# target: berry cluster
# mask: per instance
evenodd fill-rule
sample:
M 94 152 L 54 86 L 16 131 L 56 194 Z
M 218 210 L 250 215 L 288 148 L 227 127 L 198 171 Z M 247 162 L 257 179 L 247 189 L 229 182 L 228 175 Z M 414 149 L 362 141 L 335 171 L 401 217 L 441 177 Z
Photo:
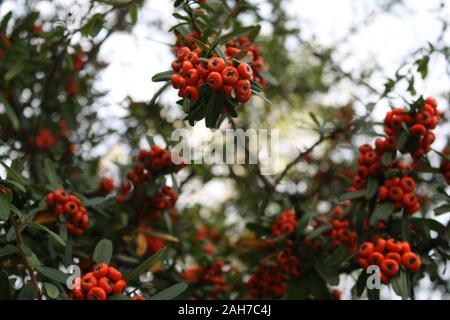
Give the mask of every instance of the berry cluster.
M 57 133 L 53 133 L 51 130 L 44 128 L 39 130 L 38 134 L 29 138 L 28 141 L 28 145 L 31 149 L 36 150 L 42 152 L 49 152 L 54 148 L 58 141 L 62 142 L 67 149 L 70 154 L 74 154 L 76 151 L 75 145 L 71 143 L 70 138 L 70 131 L 68 125 L 66 121 L 63 120 L 58 123 L 58 127 L 59 131 Z
M 429 97 L 424 101 L 423 105 L 417 104 L 413 105 L 411 110 L 407 111 L 401 108 L 396 108 L 386 114 L 384 121 L 384 130 L 388 137 L 384 141 L 386 150 L 394 150 L 397 146 L 399 132 L 406 127 L 411 135 L 416 138 L 416 143 L 406 144 L 399 149 L 403 153 L 410 153 L 416 158 L 424 155 L 431 151 L 431 145 L 435 139 L 435 134 L 430 130 L 434 130 L 440 120 L 440 113 L 437 109 L 437 101 L 433 98 Z
M 291 209 L 281 213 L 279 218 L 273 223 L 272 228 L 272 237 L 275 238 L 288 237 L 294 233 L 297 225 L 297 221 L 295 215 L 295 210 Z
M 446 183 L 450 185 L 450 161 L 448 160 L 450 156 L 450 148 L 446 148 L 443 152 L 443 154 L 448 158 L 446 159 L 445 159 L 441 162 L 440 169 L 445 179 Z
M 104 177 L 101 177 L 98 184 L 99 186 L 100 191 L 105 194 L 109 194 L 110 193 L 114 190 L 115 186 L 114 180 L 110 177 L 106 176 L 102 176 Z
M 167 210 L 175 206 L 178 198 L 178 195 L 175 190 L 168 186 L 164 186 L 161 191 L 149 197 L 147 202 L 145 202 L 144 207 L 139 217 L 140 221 L 143 222 L 149 220 L 155 220 L 160 216 L 162 211 Z
M 256 271 L 252 275 L 247 285 L 250 296 L 257 298 L 264 298 L 268 297 L 275 298 L 282 296 L 287 291 L 287 287 L 286 283 L 289 277 L 299 277 L 302 273 L 300 260 L 297 254 L 298 248 L 291 237 L 294 233 L 298 222 L 293 209 L 289 209 L 281 213 L 272 225 L 272 232 L 271 237 L 265 241 L 269 246 L 275 249 L 275 253 L 270 258 L 261 263 Z
M 83 234 L 84 230 L 88 228 L 89 220 L 88 215 L 85 207 L 83 207 L 80 199 L 74 195 L 66 192 L 63 190 L 59 189 L 48 194 L 46 200 L 48 208 L 51 209 L 56 216 L 57 217 L 64 215 L 68 216 L 67 229 L 70 233 L 79 236 Z
M 124 183 L 120 189 L 116 200 L 120 203 L 124 203 L 125 198 L 132 188 L 132 185 L 136 187 L 139 184 L 143 182 L 149 181 L 159 175 L 164 174 L 177 172 L 187 165 L 180 159 L 178 164 L 174 163 L 172 159 L 172 154 L 168 151 L 158 146 L 153 146 L 148 150 L 140 150 L 138 155 L 135 158 L 134 166 L 127 174 L 128 181 Z M 161 209 L 165 209 L 166 204 L 163 204 L 163 200 L 168 196 L 173 199 L 173 193 L 163 191 L 162 197 L 157 198 L 154 202 L 162 205 Z
M 224 261 L 219 259 L 214 261 L 207 267 L 194 267 L 181 272 L 180 277 L 186 281 L 191 284 L 199 284 L 202 290 L 206 291 L 207 296 L 212 299 L 219 299 L 222 294 L 226 293 L 228 289 L 227 280 L 226 278 L 228 274 L 234 273 L 237 270 L 233 267 L 226 267 Z M 191 299 L 196 299 L 195 294 Z
M 261 73 L 264 69 L 264 60 L 261 54 L 259 46 L 253 43 L 250 38 L 246 37 L 242 37 L 235 40 L 229 41 L 226 45 L 226 51 L 225 51 L 228 56 L 233 56 L 240 53 L 242 51 L 247 51 L 247 56 L 252 58 L 252 62 L 250 64 L 254 74 L 254 80 L 258 82 L 262 87 L 267 87 L 267 80 L 262 77 Z
M 396 177 L 384 180 L 384 185 L 379 188 L 378 195 L 378 199 L 381 201 L 393 201 L 395 205 L 394 209 L 397 211 L 403 208 L 407 213 L 411 215 L 420 210 L 420 204 L 417 197 L 415 193 L 415 181 L 412 177 L 408 176 L 401 177 Z
M 250 65 L 244 62 L 237 62 L 228 56 L 226 61 L 219 57 L 212 57 L 206 62 L 199 60 L 201 52 L 199 49 L 192 51 L 187 47 L 180 47 L 176 53 L 177 58 L 172 64 L 172 68 L 176 73 L 172 75 L 171 79 L 173 87 L 179 90 L 179 96 L 190 100 L 194 102 L 198 100 L 200 96 L 200 86 L 205 83 L 214 91 L 224 94 L 227 98 L 236 99 L 241 103 L 245 103 L 250 99 L 252 92 L 250 80 L 253 80 L 253 71 Z
M 409 243 L 405 241 L 401 242 L 391 238 L 387 240 L 379 237 L 375 243 L 367 242 L 362 243 L 358 252 L 358 264 L 366 270 L 371 265 L 376 265 L 381 268 L 380 279 L 383 284 L 388 284 L 391 278 L 396 276 L 398 274 L 401 264 L 407 270 L 411 272 L 417 272 L 421 266 L 421 258 L 411 251 Z
M 198 227 L 196 231 L 195 240 L 200 241 L 206 240 L 217 241 L 220 239 L 220 232 L 217 228 L 213 227 L 208 227 L 204 225 L 202 225 Z
M 267 298 L 278 298 L 283 296 L 287 292 L 287 288 L 286 281 L 288 280 L 288 276 L 280 269 L 278 264 L 271 261 L 263 261 L 259 266 L 257 270 L 253 273 L 247 284 L 248 290 L 249 288 L 249 293 L 252 297 L 260 299 Z
M 51 131 L 47 129 L 41 129 L 35 137 L 30 137 L 29 140 L 29 146 L 33 149 L 46 152 L 50 151 L 54 146 L 56 142 L 56 138 L 55 137 Z
M 348 207 L 350 204 L 347 200 L 338 205 L 332 210 L 331 215 L 322 215 L 313 220 L 312 226 L 314 230 L 327 225 L 331 225 L 331 229 L 323 232 L 326 242 L 325 244 L 330 246 L 329 250 L 331 253 L 343 245 L 347 246 L 350 253 L 356 252 L 356 240 L 357 236 L 356 232 L 350 229 L 350 223 L 348 217 L 343 217 L 344 208 Z M 312 240 L 308 237 L 305 237 L 305 244 L 314 249 L 321 250 L 323 247 L 319 240 Z
M 72 54 L 72 59 L 73 69 L 78 72 L 82 70 L 84 66 L 85 62 L 85 56 L 82 51 Z
M 107 300 L 109 295 L 114 294 L 122 294 L 124 291 L 127 285 L 126 281 L 122 277 L 122 273 L 115 268 L 103 263 L 101 263 L 94 266 L 93 271 L 86 274 L 79 279 L 75 279 L 75 285 L 72 291 L 73 300 Z M 135 300 L 141 300 L 143 299 L 137 298 Z

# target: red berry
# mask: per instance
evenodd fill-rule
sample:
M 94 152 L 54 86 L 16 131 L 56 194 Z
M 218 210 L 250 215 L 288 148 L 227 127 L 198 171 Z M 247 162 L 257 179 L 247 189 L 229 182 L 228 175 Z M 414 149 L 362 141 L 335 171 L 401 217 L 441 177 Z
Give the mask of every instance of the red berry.
M 113 290 L 113 284 L 109 278 L 107 277 L 101 277 L 98 282 L 98 286 L 104 290 L 106 294 L 110 294 Z
M 116 282 L 113 287 L 112 290 L 114 293 L 122 293 L 126 287 L 126 282 L 124 280 L 120 280 Z
M 394 186 L 389 189 L 389 197 L 394 201 L 401 201 L 403 197 L 404 193 L 402 189 L 398 186 Z
M 208 65 L 207 66 L 209 71 L 213 72 L 217 72 L 220 73 L 225 69 L 226 65 L 224 60 L 215 56 L 208 61 Z
M 224 84 L 229 85 L 233 85 L 237 82 L 239 78 L 238 71 L 236 68 L 232 67 L 227 67 L 222 71 L 222 75 Z
M 185 73 L 185 75 L 186 81 L 188 85 L 195 86 L 197 83 L 200 77 L 199 71 L 197 69 L 193 68 L 191 69 Z
M 383 274 L 386 274 L 387 276 L 392 277 L 396 276 L 399 270 L 399 267 L 398 262 L 392 259 L 385 259 L 382 263 L 380 267 Z
M 247 63 L 243 62 L 239 64 L 238 69 L 239 74 L 242 79 L 251 79 L 253 76 L 253 71 L 251 67 Z
M 250 92 L 251 94 L 251 88 L 249 80 L 240 80 L 236 83 L 235 88 L 237 95 L 247 96 L 249 93 Z
M 109 268 L 108 266 L 108 272 L 107 276 L 113 281 L 116 282 L 122 279 L 122 274 L 115 268 L 110 266 Z
M 178 60 L 180 61 L 184 61 L 184 60 L 186 56 L 190 51 L 191 50 L 187 47 L 182 47 L 180 48 L 179 48 L 176 54 Z
M 99 287 L 93 287 L 93 288 L 89 290 L 87 297 L 88 300 L 106 300 L 107 296 L 104 290 L 105 289 L 103 289 Z
M 93 269 L 93 273 L 95 277 L 99 279 L 100 278 L 105 277 L 108 273 L 108 265 L 104 263 L 98 263 L 100 264 L 95 265 Z
M 209 87 L 214 90 L 217 90 L 221 88 L 223 84 L 223 80 L 221 74 L 217 72 L 212 72 L 208 75 L 207 80 L 207 82 Z
M 194 102 L 198 100 L 200 94 L 198 89 L 196 88 L 198 87 L 191 86 L 187 86 L 184 91 L 185 97 L 186 98 Z
M 98 281 L 92 272 L 90 272 L 82 277 L 81 280 L 81 288 L 84 290 L 82 291 L 88 292 L 88 291 L 96 286 Z

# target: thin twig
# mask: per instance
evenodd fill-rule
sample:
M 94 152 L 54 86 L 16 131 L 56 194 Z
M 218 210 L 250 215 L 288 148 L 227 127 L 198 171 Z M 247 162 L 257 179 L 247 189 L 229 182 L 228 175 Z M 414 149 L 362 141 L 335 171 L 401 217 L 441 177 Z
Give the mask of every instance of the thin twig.
M 14 215 L 11 211 L 10 216 L 10 220 L 13 226 L 16 238 L 17 248 L 17 252 L 18 254 L 21 258 L 23 262 L 25 268 L 30 276 L 31 282 L 36 296 L 38 300 L 42 300 L 42 293 L 38 285 L 37 279 L 34 273 L 34 271 L 22 249 L 22 247 L 24 244 L 21 234 L 20 230 L 19 223 L 14 216 Z

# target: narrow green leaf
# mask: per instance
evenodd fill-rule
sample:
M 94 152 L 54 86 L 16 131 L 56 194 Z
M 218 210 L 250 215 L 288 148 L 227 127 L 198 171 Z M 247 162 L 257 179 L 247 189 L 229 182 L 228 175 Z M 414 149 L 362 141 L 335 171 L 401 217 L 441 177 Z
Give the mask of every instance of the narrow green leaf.
M 435 209 L 434 210 L 435 215 L 440 215 L 444 214 L 448 212 L 450 212 L 450 204 L 446 204 L 442 205 Z
M 16 254 L 17 251 L 17 247 L 13 245 L 9 244 L 8 244 L 3 247 L 0 248 L 0 257 L 6 256 L 9 255 Z
M 378 178 L 371 176 L 370 176 L 367 181 L 367 185 L 366 189 L 365 196 L 366 199 L 370 199 L 376 195 L 378 191 L 379 187 L 379 183 Z
M 175 298 L 185 291 L 188 287 L 189 286 L 185 283 L 179 283 L 163 290 L 150 298 L 150 300 L 171 300 Z
M 32 221 L 27 221 L 24 223 L 30 227 L 46 232 L 54 239 L 60 244 L 63 246 L 65 246 L 65 242 L 62 237 L 57 234 L 46 227 L 40 224 L 36 223 Z
M 10 177 L 15 181 L 23 186 L 25 185 L 22 179 L 18 173 L 17 173 L 5 163 L 4 162 L 0 160 L 0 163 L 5 169 L 7 171 L 8 177 Z
M 68 279 L 69 275 L 59 270 L 44 266 L 38 266 L 36 269 L 40 274 L 51 280 L 58 282 L 62 284 L 66 284 Z
M 4 270 L 0 271 L 0 300 L 9 300 L 11 295 L 11 291 L 10 284 L 9 280 L 8 275 Z
M 18 117 L 16 113 L 10 104 L 5 98 L 2 93 L 1 95 L 0 93 L 0 104 L 4 106 L 5 112 L 14 130 L 18 130 L 19 128 L 19 121 Z
M 340 197 L 340 201 L 352 200 L 364 197 L 366 193 L 366 190 L 356 190 L 358 191 L 348 192 L 344 194 Z
M 167 81 L 171 80 L 171 76 L 175 73 L 173 70 L 169 70 L 167 71 L 161 72 L 156 74 L 152 77 L 152 81 L 155 82 Z
M 153 255 L 143 262 L 133 270 L 130 272 L 125 276 L 125 280 L 128 281 L 132 280 L 136 278 L 141 274 L 145 272 L 153 265 L 164 260 L 167 252 L 166 248 L 163 248 L 158 252 Z
M 0 193 L 0 221 L 4 221 L 8 220 L 9 216 L 9 212 L 10 212 L 8 199 L 6 197 L 3 193 Z

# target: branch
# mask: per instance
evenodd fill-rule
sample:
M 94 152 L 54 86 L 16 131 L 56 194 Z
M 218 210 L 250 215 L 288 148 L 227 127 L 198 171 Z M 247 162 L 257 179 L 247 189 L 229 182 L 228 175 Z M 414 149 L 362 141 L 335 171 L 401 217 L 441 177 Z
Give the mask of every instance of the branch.
M 42 293 L 38 285 L 38 284 L 34 271 L 22 249 L 22 247 L 24 244 L 20 231 L 19 227 L 19 223 L 14 216 L 14 215 L 11 211 L 10 216 L 10 220 L 13 226 L 16 238 L 17 248 L 17 252 L 20 257 L 21 258 L 25 268 L 30 276 L 31 281 L 35 294 L 38 299 L 38 300 L 42 300 Z

